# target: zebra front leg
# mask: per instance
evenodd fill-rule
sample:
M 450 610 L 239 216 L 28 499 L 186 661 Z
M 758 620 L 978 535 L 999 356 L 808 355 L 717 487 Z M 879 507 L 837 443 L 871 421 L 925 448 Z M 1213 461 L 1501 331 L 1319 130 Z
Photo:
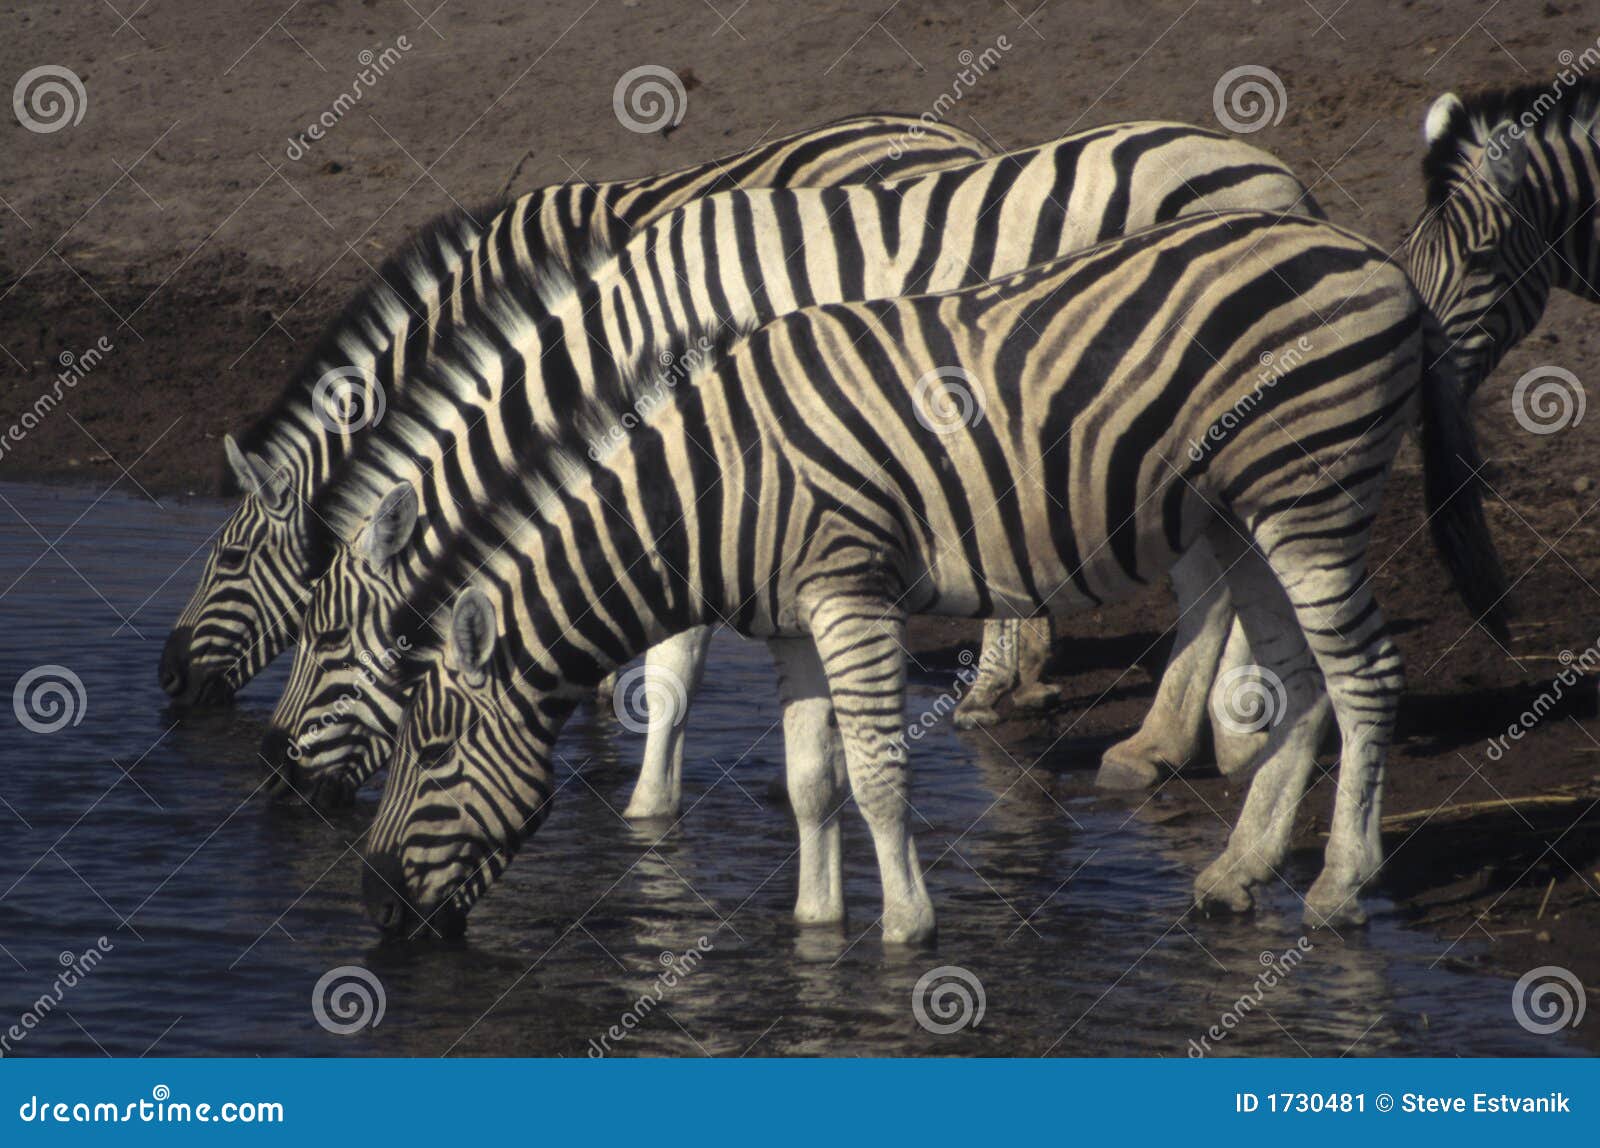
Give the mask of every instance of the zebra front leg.
M 882 596 L 845 594 L 827 597 L 809 612 L 809 627 L 826 674 L 835 709 L 852 793 L 873 835 L 883 889 L 882 931 L 885 943 L 919 944 L 933 940 L 936 922 L 909 827 L 909 766 L 904 729 L 905 660 L 905 617 Z
M 799 873 L 795 917 L 801 924 L 837 924 L 845 920 L 841 829 L 838 814 L 845 790 L 846 768 L 826 675 L 810 638 L 795 639 L 772 639 L 767 643 L 778 667 L 783 718 L 787 789 L 798 832 Z
M 1178 609 L 1174 648 L 1145 719 L 1137 733 L 1105 750 L 1095 784 L 1108 788 L 1133 789 L 1151 786 L 1167 772 L 1179 770 L 1200 756 L 1207 719 L 1207 699 L 1233 623 L 1233 608 L 1225 572 L 1211 545 L 1202 538 L 1182 556 L 1170 571 Z
M 623 815 L 629 820 L 676 816 L 681 806 L 683 745 L 688 711 L 702 680 L 712 628 L 698 627 L 663 641 L 647 651 L 643 667 L 623 675 L 618 681 L 623 691 L 615 703 L 618 715 L 630 729 L 644 728 L 646 743 L 639 777 Z M 646 716 L 642 726 L 633 725 L 642 709 Z
M 1223 853 L 1198 876 L 1194 894 L 1198 906 L 1244 912 L 1253 905 L 1253 888 L 1275 877 L 1289 849 L 1297 807 L 1315 764 L 1315 753 L 1331 710 L 1317 668 L 1285 589 L 1256 549 L 1245 550 L 1234 540 L 1232 553 L 1219 548 L 1219 555 L 1230 560 L 1227 577 L 1233 601 L 1239 604 L 1239 620 L 1259 662 L 1253 682 L 1262 689 L 1252 705 L 1237 705 L 1238 711 L 1253 714 L 1248 733 L 1266 733 L 1261 763 L 1252 781 L 1242 812 Z
M 999 720 L 996 704 L 1017 683 L 1019 675 L 1019 660 L 1020 622 L 1016 619 L 1003 619 L 984 623 L 976 678 L 954 712 L 952 719 L 957 729 L 969 729 L 996 724 Z

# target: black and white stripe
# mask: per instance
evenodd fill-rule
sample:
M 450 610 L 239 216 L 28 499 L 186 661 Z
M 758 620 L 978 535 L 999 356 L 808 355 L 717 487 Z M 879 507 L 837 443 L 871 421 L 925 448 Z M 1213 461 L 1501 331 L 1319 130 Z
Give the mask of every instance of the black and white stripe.
M 1448 93 L 1435 100 L 1424 121 L 1427 154 L 1422 164 L 1427 206 L 1406 240 L 1406 260 L 1413 282 L 1443 327 L 1465 403 L 1507 352 L 1538 325 L 1553 287 L 1589 300 L 1600 299 L 1600 140 L 1600 81 L 1582 80 L 1461 97 Z M 1221 684 L 1247 670 L 1252 658 L 1239 626 L 1230 627 L 1231 607 L 1215 563 L 1198 551 L 1173 573 L 1180 606 L 1174 652 L 1141 729 L 1105 752 L 1100 783 L 1119 788 L 1142 787 L 1205 756 L 1207 717 L 1225 703 Z M 1223 774 L 1236 777 L 1248 770 L 1264 737 L 1211 722 L 1211 750 Z M 1564 401 L 1575 405 L 1583 396 L 1568 392 Z M 1552 381 L 1554 399 L 1565 384 Z M 1557 417 L 1576 408 L 1556 406 Z M 1522 414 L 1540 423 L 1530 406 Z
M 306 634 L 265 755 L 302 792 L 347 792 L 377 769 L 405 701 L 398 683 L 365 675 L 355 655 L 392 646 L 396 608 L 495 485 L 518 473 L 551 435 L 560 437 L 576 412 L 601 396 L 628 419 L 674 386 L 698 339 L 820 302 L 881 298 L 969 286 L 1152 223 L 1241 205 L 1315 212 L 1300 181 L 1277 160 L 1235 139 L 1181 124 L 1143 122 L 1108 125 L 998 158 L 878 186 L 724 193 L 694 201 L 638 234 L 610 260 L 561 291 L 508 288 L 485 302 L 480 319 L 462 324 L 429 371 L 361 452 L 329 482 L 317 505 L 324 536 L 316 548 L 326 566 L 307 611 Z M 683 725 L 680 720 L 655 720 L 629 815 L 661 815 L 678 808 Z M 703 665 L 704 634 L 681 636 L 651 655 L 647 673 L 671 674 L 674 697 L 688 697 Z M 406 540 L 403 546 L 372 546 L 379 536 Z
M 827 184 L 903 176 L 987 155 L 989 151 L 966 132 L 904 116 L 874 115 L 847 119 L 671 173 L 612 183 L 555 185 L 532 193 L 499 210 L 450 213 L 431 224 L 383 267 L 331 326 L 277 402 L 239 441 L 226 440 L 227 476 L 245 499 L 213 541 L 200 581 L 163 651 L 160 676 L 166 692 L 185 704 L 221 700 L 239 689 L 296 639 L 305 595 L 309 504 L 329 474 L 365 438 L 366 419 L 350 420 L 328 404 L 325 379 L 348 379 L 369 413 L 373 402 L 395 403 L 417 361 L 460 314 L 510 274 L 536 277 L 568 271 L 593 253 L 615 249 L 633 230 L 699 196 L 734 187 Z
M 851 789 L 873 833 L 884 884 L 884 938 L 912 942 L 932 935 L 933 915 L 908 829 L 909 780 L 904 719 L 904 619 L 920 612 L 972 617 L 1063 615 L 1148 586 L 1202 539 L 1223 555 L 1254 649 L 1285 687 L 1287 708 L 1227 851 L 1196 883 L 1200 899 L 1238 905 L 1282 858 L 1297 796 L 1326 720 L 1337 720 L 1345 748 L 1327 865 L 1308 898 L 1313 919 L 1344 922 L 1360 916 L 1356 893 L 1378 868 L 1381 773 L 1401 687 L 1400 666 L 1365 577 L 1366 546 L 1385 478 L 1403 437 L 1422 415 L 1430 496 L 1451 491 L 1475 454 L 1448 375 L 1423 369 L 1438 336 L 1406 275 L 1368 242 L 1320 221 L 1247 212 L 1160 226 L 985 286 L 955 293 L 813 307 L 782 316 L 743 340 L 598 462 L 556 450 L 485 505 L 409 604 L 419 622 L 414 657 L 421 672 L 368 847 L 367 906 L 385 929 L 455 928 L 546 813 L 553 790 L 552 749 L 565 712 L 600 675 L 663 638 L 715 620 L 775 642 L 791 700 L 831 696 Z M 842 915 L 836 862 L 815 853 L 837 798 L 830 754 L 789 744 L 790 787 L 803 835 L 801 914 L 814 920 Z M 1497 595 L 1475 487 L 1434 506 L 1436 535 L 1475 606 Z M 1295 345 L 1303 357 L 1269 387 L 1257 379 L 1261 356 Z M 945 420 L 945 399 L 962 399 L 984 416 Z

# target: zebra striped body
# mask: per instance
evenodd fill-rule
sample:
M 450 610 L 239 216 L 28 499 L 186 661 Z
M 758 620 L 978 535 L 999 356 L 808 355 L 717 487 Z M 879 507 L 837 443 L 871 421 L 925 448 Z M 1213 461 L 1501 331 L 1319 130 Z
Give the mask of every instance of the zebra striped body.
M 987 155 L 987 149 L 958 128 L 924 126 L 917 118 L 879 115 L 847 119 L 686 169 L 636 180 L 550 187 L 525 195 L 481 225 L 464 211 L 442 216 L 387 263 L 334 323 L 273 408 L 237 443 L 226 441 L 228 472 L 245 499 L 216 537 L 196 589 L 167 642 L 161 665 L 162 688 L 183 704 L 225 701 L 297 638 L 307 584 L 308 505 L 332 470 L 382 421 L 383 407 L 398 400 L 417 360 L 454 320 L 511 274 L 527 277 L 566 272 L 596 252 L 614 250 L 635 229 L 699 196 L 734 187 L 822 184 L 903 176 Z M 915 146 L 905 144 L 910 129 L 918 128 Z
M 596 464 L 554 451 L 536 474 L 497 496 L 410 603 L 421 673 L 368 848 L 368 909 L 385 929 L 455 928 L 549 809 L 552 747 L 564 713 L 600 675 L 662 638 L 714 619 L 774 641 L 797 698 L 832 697 L 851 788 L 875 838 L 884 886 L 884 938 L 910 942 L 931 936 L 934 918 L 907 829 L 904 621 L 913 612 L 979 617 L 1065 614 L 1147 585 L 1201 539 L 1224 549 L 1238 573 L 1252 639 L 1282 676 L 1294 711 L 1275 732 L 1262 773 L 1308 770 L 1330 697 L 1347 747 L 1327 868 L 1310 895 L 1314 912 L 1332 921 L 1358 913 L 1353 896 L 1378 865 L 1378 786 L 1400 686 L 1399 665 L 1365 581 L 1365 544 L 1387 470 L 1418 412 L 1426 315 L 1405 275 L 1367 242 L 1316 220 L 1231 212 L 1152 229 L 981 287 L 951 294 L 809 308 L 777 319 L 740 343 Z M 1200 879 L 1200 896 L 1234 903 L 1287 848 L 1286 818 L 1248 808 L 1228 852 Z M 806 858 L 837 804 L 826 756 L 790 785 L 802 831 L 802 917 L 834 920 L 844 911 L 835 880 L 808 894 Z M 1470 440 L 1431 434 L 1430 468 L 1457 471 L 1473 456 Z M 1305 345 L 1304 358 L 1270 388 L 1255 379 L 1262 354 Z M 966 389 L 968 418 L 944 419 L 952 385 Z
M 1428 151 L 1423 167 L 1428 206 L 1406 241 L 1406 263 L 1419 293 L 1442 325 L 1466 401 L 1510 349 L 1538 325 L 1553 286 L 1590 300 L 1600 299 L 1600 141 L 1600 82 L 1586 80 L 1554 96 L 1549 85 L 1463 98 L 1448 93 L 1434 102 L 1423 125 Z M 1174 653 L 1140 731 L 1106 751 L 1100 783 L 1120 788 L 1150 786 L 1169 769 L 1203 758 L 1207 713 L 1227 710 L 1221 686 L 1247 671 L 1252 657 L 1233 614 L 1216 565 L 1200 553 L 1173 573 L 1180 614 Z M 1530 395 L 1512 395 L 1513 409 L 1535 425 L 1571 415 L 1583 398 L 1558 376 L 1539 379 Z M 1262 735 L 1229 733 L 1224 724 L 1212 723 L 1215 757 L 1224 774 L 1241 775 L 1255 758 Z
M 1102 237 L 1186 214 L 1208 214 L 1239 202 L 1285 210 L 1313 210 L 1300 183 L 1284 166 L 1253 147 L 1184 125 L 1134 122 L 1098 128 L 1007 156 L 879 186 L 725 193 L 696 201 L 638 234 L 610 261 L 555 299 L 509 290 L 487 304 L 479 323 L 461 325 L 423 383 L 319 499 L 317 518 L 327 525 L 328 570 L 313 590 L 304 642 L 263 753 L 305 794 L 327 784 L 343 794 L 377 769 L 406 700 L 399 682 L 363 674 L 356 653 L 391 649 L 397 609 L 484 498 L 572 424 L 573 413 L 599 401 L 614 411 L 605 439 L 669 394 L 698 359 L 697 340 L 822 301 L 883 298 L 963 287 L 1093 244 Z M 652 737 L 630 814 L 673 811 L 678 801 L 682 721 L 652 721 Z M 651 657 L 691 686 L 703 665 L 704 635 L 688 635 Z M 372 546 L 378 537 L 409 539 L 400 546 Z

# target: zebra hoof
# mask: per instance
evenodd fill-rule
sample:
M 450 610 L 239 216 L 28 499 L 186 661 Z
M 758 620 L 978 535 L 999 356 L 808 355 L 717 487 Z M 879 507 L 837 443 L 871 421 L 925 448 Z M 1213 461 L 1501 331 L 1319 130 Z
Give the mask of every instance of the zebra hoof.
M 958 707 L 951 718 L 956 729 L 967 730 L 995 725 L 1000 721 L 1000 715 L 994 707 L 987 705 L 976 705 L 969 707 Z
M 1194 894 L 1196 908 L 1209 915 L 1214 913 L 1242 915 L 1253 911 L 1254 901 L 1249 882 L 1234 867 L 1229 858 L 1223 856 L 1206 868 L 1195 881 Z
M 1319 928 L 1338 929 L 1364 926 L 1369 918 L 1359 898 L 1359 886 L 1351 882 L 1331 879 L 1325 872 L 1314 884 L 1306 899 L 1302 921 L 1309 927 L 1315 929 Z

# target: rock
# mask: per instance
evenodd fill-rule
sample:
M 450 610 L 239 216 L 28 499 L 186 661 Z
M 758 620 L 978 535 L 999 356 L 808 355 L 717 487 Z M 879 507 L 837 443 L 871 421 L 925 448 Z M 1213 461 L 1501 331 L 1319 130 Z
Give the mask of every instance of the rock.
M 1594 488 L 1594 480 L 1588 476 L 1583 476 L 1576 479 L 1572 484 L 1574 492 L 1579 494 L 1583 494 L 1588 492 Z
M 1549 943 L 1552 939 L 1551 934 L 1547 931 L 1540 930 L 1535 936 L 1535 939 L 1542 943 Z

